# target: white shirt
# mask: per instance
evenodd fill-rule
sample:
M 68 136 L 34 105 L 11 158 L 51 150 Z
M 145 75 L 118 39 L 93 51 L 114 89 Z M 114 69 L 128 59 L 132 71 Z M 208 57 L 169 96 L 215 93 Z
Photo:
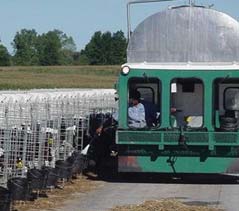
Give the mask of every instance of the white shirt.
M 132 127 L 138 128 L 142 128 L 146 126 L 145 113 L 145 109 L 143 104 L 139 103 L 138 104 L 128 108 L 129 125 Z
M 4 151 L 1 147 L 0 149 L 0 156 L 1 158 L 4 154 Z

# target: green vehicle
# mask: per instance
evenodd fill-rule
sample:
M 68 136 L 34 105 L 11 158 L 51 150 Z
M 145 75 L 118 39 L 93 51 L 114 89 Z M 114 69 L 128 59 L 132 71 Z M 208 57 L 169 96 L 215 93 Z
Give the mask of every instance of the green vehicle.
M 206 173 L 239 174 L 239 62 L 239 22 L 228 15 L 210 8 L 193 5 L 187 5 L 171 7 L 147 18 L 137 26 L 132 34 L 129 25 L 129 42 L 127 52 L 127 63 L 122 66 L 122 71 L 116 84 L 119 97 L 119 125 L 116 132 L 116 142 L 118 149 L 118 172 L 147 172 L 170 173 Z M 128 110 L 131 90 L 137 90 L 141 95 L 141 101 L 147 102 L 149 106 L 144 105 L 147 126 L 141 128 L 131 127 L 129 123 Z M 156 111 L 156 118 L 150 125 L 147 121 L 147 113 L 151 112 L 153 107 Z M 149 2 L 147 1 L 136 1 L 128 3 L 128 17 L 131 4 Z

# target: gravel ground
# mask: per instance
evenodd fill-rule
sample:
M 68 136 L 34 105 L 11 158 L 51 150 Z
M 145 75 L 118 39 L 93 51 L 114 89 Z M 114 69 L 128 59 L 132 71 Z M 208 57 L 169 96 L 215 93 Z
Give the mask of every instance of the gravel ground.
M 221 211 L 220 209 L 207 207 L 205 206 L 197 206 L 187 205 L 177 200 L 171 200 L 173 199 L 169 200 L 164 200 L 146 201 L 145 203 L 138 205 L 132 205 L 117 207 L 114 208 L 110 211 L 126 211 L 124 210 L 131 211 L 176 211 L 174 210 L 179 211 Z

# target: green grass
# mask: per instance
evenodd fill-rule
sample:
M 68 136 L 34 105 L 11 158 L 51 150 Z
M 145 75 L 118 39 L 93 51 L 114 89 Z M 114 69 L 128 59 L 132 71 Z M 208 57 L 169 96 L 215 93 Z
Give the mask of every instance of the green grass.
M 5 90 L 12 89 L 10 90 L 23 89 L 29 89 L 52 88 L 113 88 L 114 84 L 116 81 L 120 70 L 120 66 L 62 66 L 44 67 L 41 66 L 37 67 L 0 67 L 0 89 Z

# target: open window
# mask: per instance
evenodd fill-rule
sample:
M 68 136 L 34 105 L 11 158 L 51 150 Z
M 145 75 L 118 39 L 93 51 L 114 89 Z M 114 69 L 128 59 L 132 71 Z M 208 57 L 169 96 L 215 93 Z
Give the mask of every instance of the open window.
M 226 88 L 224 92 L 224 109 L 227 111 L 239 111 L 239 87 L 228 87 L 230 88 Z
M 128 119 L 129 127 L 141 128 L 148 127 L 154 127 L 159 125 L 160 121 L 160 103 L 161 89 L 161 85 L 159 79 L 155 78 L 131 78 L 128 83 Z M 132 93 L 138 92 L 140 95 L 139 103 L 141 104 L 144 110 L 145 120 L 145 124 L 140 124 L 138 120 L 142 121 L 141 120 L 136 118 L 131 118 L 131 113 L 129 112 L 136 110 L 134 107 L 135 106 L 132 100 L 133 95 Z M 142 113 L 138 115 L 142 116 Z M 138 122 L 139 124 L 136 123 Z
M 237 131 L 238 127 L 239 117 L 239 78 L 219 78 L 215 80 L 213 85 L 214 89 L 214 96 L 213 103 L 214 101 L 213 110 L 214 123 L 216 130 L 228 132 L 232 132 Z
M 202 80 L 195 78 L 176 78 L 171 81 L 171 118 L 170 116 L 171 122 L 171 126 L 176 128 L 181 127 L 199 128 L 203 126 L 203 106 L 204 86 Z

